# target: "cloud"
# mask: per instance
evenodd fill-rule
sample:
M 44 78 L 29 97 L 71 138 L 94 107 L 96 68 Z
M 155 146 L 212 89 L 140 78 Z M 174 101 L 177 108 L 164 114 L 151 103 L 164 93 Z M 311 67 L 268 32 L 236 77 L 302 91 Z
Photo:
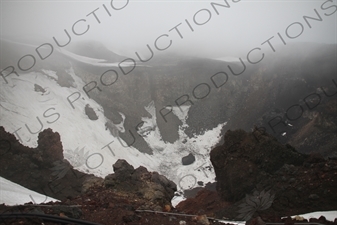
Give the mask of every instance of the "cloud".
M 261 45 L 265 41 L 272 36 L 276 37 L 280 32 L 288 41 L 335 43 L 337 38 L 336 29 L 336 1 L 259 1 L 255 0 L 247 1 L 232 0 L 224 1 L 184 1 L 162 0 L 151 1 L 137 0 L 101 1 L 31 1 L 1 1 L 1 36 L 15 39 L 23 37 L 37 39 L 41 42 L 51 42 L 54 37 L 61 41 L 67 41 L 65 28 L 71 36 L 71 43 L 91 39 L 102 42 L 110 49 L 121 54 L 130 55 L 136 52 L 147 51 L 147 44 L 159 52 L 176 52 L 193 55 L 215 57 L 235 55 L 241 54 Z M 304 19 L 304 16 L 316 18 L 321 17 L 321 21 L 310 19 L 311 28 Z M 294 38 L 287 37 L 300 32 L 300 37 Z M 302 29 L 299 24 L 303 25 Z

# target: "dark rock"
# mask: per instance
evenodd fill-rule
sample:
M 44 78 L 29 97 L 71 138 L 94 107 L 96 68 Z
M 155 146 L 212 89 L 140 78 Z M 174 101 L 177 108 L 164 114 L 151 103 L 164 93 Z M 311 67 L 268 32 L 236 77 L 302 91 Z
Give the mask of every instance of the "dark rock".
M 115 174 L 110 174 L 104 178 L 104 184 L 106 188 L 112 188 L 121 192 L 132 193 L 138 196 L 141 196 L 148 200 L 152 204 L 147 206 L 152 209 L 156 209 L 164 207 L 166 205 L 171 205 L 171 200 L 174 196 L 174 193 L 177 189 L 176 184 L 156 172 L 148 172 L 146 168 L 142 166 L 136 169 L 125 161 L 126 160 L 119 159 L 113 166 Z
M 17 140 L 14 135 L 5 131 L 3 127 L 0 127 L 0 137 L 7 141 L 2 143 L 6 151 L 2 151 L 2 154 L 0 158 L 0 176 L 41 194 L 46 195 L 61 200 L 81 194 L 83 182 L 89 177 L 93 177 L 93 175 L 86 174 L 73 169 L 69 162 L 63 158 L 63 148 L 60 136 L 57 132 L 54 132 L 50 129 L 43 130 L 38 136 L 38 148 L 31 148 L 21 145 Z
M 86 104 L 85 109 L 85 114 L 87 115 L 90 120 L 97 120 L 98 118 L 97 114 L 95 112 L 92 107 L 91 108 L 89 104 Z
M 107 188 L 114 188 L 117 183 L 116 180 L 116 175 L 114 174 L 111 174 L 107 175 L 104 179 L 104 186 Z
M 195 187 L 191 189 L 185 189 L 183 193 L 185 198 L 192 198 L 196 196 L 199 192 L 205 189 L 208 190 L 212 191 L 216 191 L 216 183 L 212 183 L 208 182 L 205 186 L 206 187 Z M 205 184 L 201 181 L 198 182 L 198 184 L 201 186 Z
M 271 198 L 265 201 L 260 196 L 268 196 L 266 195 L 258 195 L 253 205 L 260 204 L 257 208 L 258 212 L 251 211 L 249 206 L 249 212 L 256 216 L 258 215 L 262 218 L 267 218 L 271 216 L 274 218 L 290 215 L 302 214 L 306 212 L 319 211 L 327 211 L 336 209 L 337 194 L 336 190 L 337 182 L 335 169 L 337 166 L 337 159 L 333 158 L 327 160 L 317 155 L 315 156 L 304 155 L 297 152 L 291 147 L 282 145 L 274 138 L 266 133 L 260 133 L 257 135 L 240 130 L 235 131 L 228 131 L 225 135 L 224 145 L 215 147 L 211 152 L 210 156 L 216 175 L 216 191 L 217 196 L 206 195 L 207 191 L 203 188 L 196 189 L 192 190 L 199 193 L 194 197 L 190 198 L 176 206 L 180 210 L 188 210 L 189 213 L 194 214 L 199 213 L 194 208 L 201 208 L 205 207 L 218 218 L 228 218 L 235 219 L 242 213 L 241 209 L 245 208 L 245 204 L 252 206 L 252 200 L 248 202 L 253 193 L 270 193 Z M 218 206 L 223 204 L 225 206 L 221 208 Z M 290 225 L 294 221 L 288 221 Z
M 289 181 L 289 183 L 295 183 L 296 179 L 294 178 L 290 178 Z
M 318 219 L 319 222 L 323 223 L 327 221 L 325 217 L 324 216 L 320 216 Z
M 316 194 L 311 194 L 310 196 L 309 194 L 309 199 L 314 200 L 320 199 L 318 198 L 320 197 Z
M 262 217 L 255 217 L 257 218 L 253 218 L 245 222 L 247 223 L 244 224 L 249 225 L 266 225 L 266 223 L 260 218 Z
M 308 158 L 305 162 L 306 163 L 310 163 L 308 164 L 315 163 L 324 162 L 325 160 L 321 154 L 317 153 L 314 153 L 310 154 Z
M 37 154 L 42 157 L 43 161 L 42 163 L 45 165 L 49 165 L 56 161 L 61 160 L 63 160 L 64 156 L 63 155 L 63 148 L 61 140 L 60 142 L 60 137 L 59 133 L 55 132 L 55 133 L 49 128 L 39 133 L 38 138 L 38 145 L 37 149 L 39 150 Z
M 134 222 L 140 220 L 140 217 L 134 214 L 130 215 L 123 216 L 123 218 L 122 218 L 125 223 Z
M 284 225 L 294 225 L 295 223 L 292 219 L 291 217 L 287 217 L 284 222 Z
M 116 178 L 120 180 L 126 179 L 125 180 L 129 179 L 134 171 L 134 167 L 126 162 L 125 160 L 117 160 L 115 164 L 113 165 L 113 169 L 115 173 Z
M 58 215 L 63 214 L 66 216 L 70 218 L 79 219 L 81 217 L 82 213 L 80 207 L 75 207 L 61 206 L 63 205 L 57 206 L 58 205 L 51 207 L 51 212 Z
M 195 162 L 195 157 L 191 152 L 190 154 L 182 158 L 182 165 L 189 165 Z
M 224 136 L 225 141 L 224 145 L 214 148 L 211 152 L 211 161 L 214 167 L 217 179 L 217 189 L 221 194 L 222 198 L 229 201 L 238 200 L 244 197 L 244 193 L 251 193 L 255 187 L 256 184 L 264 180 L 268 179 L 269 175 L 274 173 L 284 166 L 284 164 L 302 165 L 306 157 L 303 155 L 281 144 L 273 137 L 265 133 L 260 135 L 257 140 L 253 133 L 247 133 L 243 130 L 229 131 L 226 132 L 225 137 Z M 290 166 L 287 170 L 294 170 Z M 287 180 L 286 177 L 282 177 L 282 180 Z
M 38 92 L 45 93 L 46 91 L 44 88 L 37 84 L 34 84 L 34 91 Z
M 104 180 L 102 178 L 98 177 L 90 176 L 92 177 L 88 177 L 83 181 L 83 185 L 82 188 L 81 193 L 86 193 L 89 189 L 94 187 L 103 186 L 103 184 Z
M 152 175 L 151 181 L 152 181 L 165 187 L 165 188 L 172 189 L 176 189 L 176 184 L 173 182 L 169 180 L 164 176 L 160 175 L 156 172 L 153 172 Z

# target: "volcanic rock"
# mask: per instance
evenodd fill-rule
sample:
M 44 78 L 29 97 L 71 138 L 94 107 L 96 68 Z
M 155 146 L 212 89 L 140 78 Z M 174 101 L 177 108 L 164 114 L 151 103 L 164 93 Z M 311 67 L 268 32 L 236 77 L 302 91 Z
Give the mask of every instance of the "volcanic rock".
M 218 218 L 243 219 L 240 215 L 249 218 L 256 218 L 260 216 L 263 221 L 278 221 L 281 216 L 291 216 L 310 212 L 335 210 L 337 199 L 337 158 L 325 159 L 318 154 L 306 155 L 299 153 L 289 144 L 283 145 L 269 134 L 255 130 L 249 133 L 242 130 L 228 131 L 225 135 L 223 145 L 214 148 L 210 154 L 216 175 L 216 192 L 204 189 L 197 194 L 195 198 L 190 198 L 178 204 L 177 209 L 193 214 L 198 214 L 200 209 L 205 209 L 206 215 Z M 255 224 L 258 220 L 252 220 Z
M 50 129 L 43 130 L 38 136 L 38 144 L 37 148 L 31 148 L 21 145 L 13 134 L 6 132 L 3 127 L 0 127 L 1 147 L 0 168 L 0 176 L 36 192 L 61 200 L 65 199 L 69 197 L 74 197 L 81 194 L 84 183 L 90 178 L 94 178 L 94 175 L 89 175 L 74 169 L 68 161 L 63 158 L 63 148 L 60 136 L 57 132 L 54 132 Z M 84 191 L 86 191 L 90 185 L 87 183 L 84 187 Z M 99 182 L 103 178 L 96 178 L 95 182 Z
M 124 160 L 120 159 L 113 165 L 114 174 L 110 174 L 106 176 L 104 180 L 104 184 L 106 188 L 111 188 L 119 192 L 124 192 L 128 194 L 135 194 L 148 200 L 149 205 L 143 206 L 148 209 L 152 209 L 161 210 L 171 204 L 171 200 L 174 196 L 174 192 L 178 189 L 177 188 L 176 184 L 156 172 L 149 172 L 146 168 L 141 166 L 136 169 L 131 165 Z
M 281 144 L 273 137 L 265 133 L 260 134 L 258 130 L 252 133 L 248 133 L 242 130 L 230 131 L 229 129 L 224 136 L 225 141 L 224 145 L 217 147 L 211 151 L 211 161 L 214 167 L 217 179 L 217 190 L 221 193 L 221 197 L 225 200 L 232 201 L 238 200 L 244 197 L 244 193 L 251 193 L 256 186 L 256 184 L 268 178 L 269 175 L 274 173 L 281 168 L 284 164 L 301 165 L 307 157 L 297 152 L 289 145 L 285 146 Z
M 190 153 L 190 154 L 182 158 L 182 165 L 188 165 L 192 164 L 195 160 L 195 156 L 194 155 Z
M 90 120 L 97 120 L 98 118 L 98 117 L 93 108 L 88 104 L 86 104 L 85 109 L 85 113 L 88 117 Z

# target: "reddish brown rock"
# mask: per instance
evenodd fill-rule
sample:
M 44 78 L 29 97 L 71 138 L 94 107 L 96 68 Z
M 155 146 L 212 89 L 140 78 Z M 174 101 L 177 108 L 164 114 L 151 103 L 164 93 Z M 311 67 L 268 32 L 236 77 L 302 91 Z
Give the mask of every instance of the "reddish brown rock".
M 38 148 L 31 148 L 24 146 L 18 142 L 14 135 L 5 131 L 3 127 L 0 127 L 1 146 L 0 169 L 0 176 L 34 191 L 61 200 L 70 197 L 74 197 L 82 193 L 83 183 L 89 178 L 94 177 L 93 175 L 89 175 L 78 171 L 72 167 L 68 161 L 63 158 L 63 147 L 58 133 L 48 129 L 41 132 L 38 137 Z M 86 182 L 86 187 L 91 185 Z M 96 178 L 101 180 L 103 178 Z
M 301 165 L 307 157 L 297 152 L 290 146 L 285 146 L 281 144 L 274 138 L 268 134 L 255 131 L 252 133 L 248 133 L 242 130 L 230 131 L 229 129 L 224 136 L 225 141 L 224 145 L 217 147 L 211 151 L 211 161 L 214 167 L 217 179 L 217 190 L 223 199 L 229 201 L 236 201 L 244 197 L 246 193 L 250 193 L 255 189 L 257 184 L 263 180 L 267 179 L 269 175 L 274 173 L 281 168 L 284 164 Z

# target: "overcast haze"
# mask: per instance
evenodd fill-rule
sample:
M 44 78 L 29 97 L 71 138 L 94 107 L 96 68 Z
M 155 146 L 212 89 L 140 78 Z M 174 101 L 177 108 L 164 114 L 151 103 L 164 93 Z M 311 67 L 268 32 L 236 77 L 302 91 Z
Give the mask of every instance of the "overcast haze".
M 116 10 L 111 7 L 111 1 L 9 1 L 1 0 L 1 36 L 9 39 L 24 36 L 30 39 L 35 38 L 41 44 L 47 42 L 55 44 L 52 39 L 54 36 L 60 40 L 66 40 L 64 29 L 68 30 L 72 38 L 71 45 L 77 41 L 94 40 L 101 41 L 112 50 L 122 55 L 132 55 L 136 51 L 145 53 L 147 43 L 155 50 L 154 42 L 159 36 L 167 33 L 168 37 L 162 37 L 158 42 L 158 46 L 167 46 L 169 41 L 172 40 L 172 44 L 165 52 L 179 51 L 185 54 L 191 54 L 200 56 L 217 57 L 243 54 L 256 47 L 261 47 L 261 43 L 275 35 L 275 44 L 281 44 L 276 37 L 278 32 L 284 37 L 287 43 L 295 41 L 304 42 L 336 43 L 337 37 L 336 14 L 336 1 L 242 1 L 235 3 L 229 0 L 230 8 L 217 6 L 218 16 L 210 2 L 225 4 L 225 1 L 166 1 L 162 0 L 152 1 L 131 0 L 127 1 L 112 1 L 115 8 L 125 7 L 120 10 Z M 286 27 L 295 22 L 303 23 L 303 33 L 298 37 L 291 40 L 285 36 Z M 80 32 L 84 31 L 89 24 L 90 26 L 88 32 L 79 36 L 74 35 L 71 30 L 74 23 L 81 19 L 87 20 L 78 23 L 76 29 Z M 317 17 L 314 8 L 322 17 L 322 21 L 310 20 L 312 29 L 305 23 L 303 16 Z M 289 30 L 289 34 L 295 34 L 299 33 L 300 26 L 293 25 Z M 193 20 L 194 16 L 197 22 L 209 21 L 202 25 L 196 25 Z M 173 28 L 181 23 L 178 27 L 183 39 L 179 35 Z M 194 30 L 193 33 L 184 20 L 189 21 Z M 103 3 L 111 15 L 110 17 L 104 8 Z M 101 23 L 98 23 L 94 16 L 93 11 Z M 325 2 L 324 7 L 324 11 L 321 6 Z M 211 13 L 211 18 L 207 12 Z

